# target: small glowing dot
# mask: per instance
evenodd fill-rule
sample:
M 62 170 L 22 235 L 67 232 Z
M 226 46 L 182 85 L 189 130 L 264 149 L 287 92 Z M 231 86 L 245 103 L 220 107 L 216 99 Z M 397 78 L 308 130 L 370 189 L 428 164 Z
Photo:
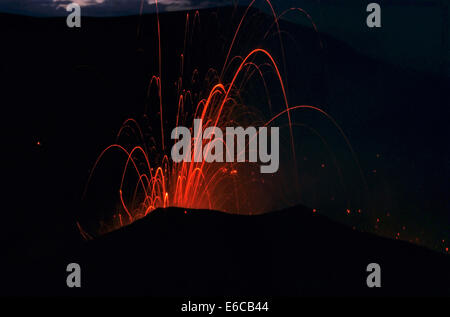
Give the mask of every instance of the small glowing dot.
M 445 249 L 447 253 L 449 249 L 448 248 L 447 246 Z
M 347 214 L 350 214 L 350 210 L 348 209 L 346 210 Z
M 397 236 L 400 236 L 400 234 L 401 233 L 397 232 Z
M 376 222 L 379 223 L 380 221 L 379 217 L 378 219 L 377 217 Z
M 321 164 L 321 168 L 325 168 L 325 164 Z
M 185 209 L 184 213 L 187 214 L 187 211 Z
M 313 213 L 316 213 L 317 210 L 315 209 L 313 209 Z
M 406 230 L 406 227 L 404 226 L 402 226 L 402 230 Z

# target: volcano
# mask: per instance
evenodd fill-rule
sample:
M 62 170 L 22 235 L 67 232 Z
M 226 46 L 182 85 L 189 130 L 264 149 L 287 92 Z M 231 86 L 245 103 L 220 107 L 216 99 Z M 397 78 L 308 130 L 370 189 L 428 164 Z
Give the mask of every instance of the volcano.
M 442 60 L 442 71 L 437 72 L 408 68 L 406 64 L 435 65 L 445 54 L 433 45 L 418 45 L 434 57 L 432 64 L 405 54 L 405 42 L 393 37 L 392 26 L 368 34 L 365 25 L 365 10 L 357 38 L 363 43 L 376 43 L 377 49 L 366 55 L 362 44 L 354 48 L 353 32 L 337 39 L 322 31 L 320 23 L 317 33 L 303 14 L 301 25 L 283 19 L 279 21 L 283 36 L 284 59 L 272 15 L 251 10 L 231 53 L 229 48 L 246 6 L 185 12 L 166 12 L 160 15 L 162 66 L 159 66 L 157 16 L 84 17 L 81 29 L 68 29 L 64 18 L 39 18 L 1 13 L 2 57 L 0 64 L 1 97 L 7 133 L 4 182 L 7 189 L 2 222 L 2 295 L 219 295 L 364 296 L 449 295 L 448 216 L 448 129 L 449 79 L 445 70 L 448 61 Z M 89 204 L 81 199 L 96 156 L 114 141 L 123 120 L 136 117 L 146 128 L 144 138 L 152 144 L 163 138 L 162 125 L 169 129 L 176 125 L 180 71 L 192 90 L 202 92 L 211 75 L 210 66 L 220 72 L 228 55 L 245 57 L 256 48 L 267 46 L 280 64 L 288 64 L 280 69 L 289 82 L 289 99 L 292 105 L 320 105 L 335 118 L 351 142 L 368 185 L 367 192 L 363 193 L 358 167 L 349 157 L 350 152 L 333 124 L 308 112 L 296 112 L 298 144 L 302 149 L 298 157 L 301 195 L 286 193 L 293 185 L 282 187 L 270 180 L 275 190 L 235 182 L 243 188 L 255 190 L 240 196 L 241 216 L 214 211 L 169 208 L 152 210 L 142 219 L 90 241 L 82 241 L 77 221 L 86 232 L 93 234 L 87 223 L 113 216 L 122 198 L 117 184 L 123 166 L 115 160 L 103 162 L 95 183 L 90 185 Z M 262 80 L 250 82 L 242 97 L 267 112 L 268 101 Z M 208 207 L 188 193 L 189 204 L 176 203 L 167 205 L 234 211 L 234 200 Z M 78 263 L 81 268 L 81 289 L 66 287 L 68 263 Z M 367 288 L 366 281 L 370 262 L 381 266 L 381 288 Z M 283 111 L 279 83 L 267 82 L 274 110 Z M 160 67 L 163 71 L 164 85 L 148 87 Z M 219 187 L 217 199 L 227 198 L 236 187 Z M 359 229 L 388 237 L 414 241 L 431 249 L 351 229 Z M 388 63 L 382 56 L 388 52 L 391 57 L 403 57 L 404 63 Z M 159 163 L 168 151 L 153 151 L 151 157 Z M 230 179 L 242 177 L 240 171 L 227 169 Z M 257 215 L 261 206 L 278 211 Z M 299 203 L 316 208 L 316 212 L 300 205 L 281 209 Z M 163 112 L 160 103 L 159 93 L 164 96 Z M 296 173 L 282 165 L 291 177 Z M 275 189 L 285 194 L 277 199 Z M 420 22 L 421 31 L 430 23 Z M 341 186 L 340 169 L 346 186 Z M 436 34 L 430 26 L 427 34 Z M 342 15 L 334 19 L 342 23 Z M 191 104 L 187 111 L 195 112 Z
M 34 277 L 34 285 L 45 285 L 49 294 L 86 295 L 144 295 L 205 296 L 242 295 L 263 296 L 267 295 L 312 296 L 389 296 L 450 295 L 449 256 L 398 240 L 392 240 L 353 230 L 303 206 L 296 206 L 284 210 L 255 216 L 236 215 L 206 210 L 188 210 L 176 208 L 158 209 L 129 225 L 90 241 L 84 241 L 74 245 L 61 254 L 50 257 L 46 260 L 45 273 Z M 82 274 L 82 288 L 66 288 L 64 264 L 75 262 L 80 265 Z M 369 263 L 378 263 L 381 268 L 381 288 L 369 288 L 366 284 L 368 273 L 366 269 Z

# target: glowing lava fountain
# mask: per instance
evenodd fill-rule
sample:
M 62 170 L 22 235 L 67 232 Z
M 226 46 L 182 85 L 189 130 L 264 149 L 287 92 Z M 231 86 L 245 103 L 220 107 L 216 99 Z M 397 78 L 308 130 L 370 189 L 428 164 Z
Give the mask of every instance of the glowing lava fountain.
M 117 190 L 119 202 L 116 213 L 109 221 L 100 228 L 101 233 L 113 230 L 143 217 L 157 208 L 174 207 L 221 210 L 226 212 L 251 214 L 265 212 L 290 203 L 283 200 L 283 188 L 279 185 L 286 179 L 286 175 L 267 175 L 259 173 L 259 164 L 249 162 L 241 163 L 225 162 L 221 163 L 189 162 L 176 163 L 169 158 L 170 148 L 164 137 L 166 133 L 163 113 L 171 113 L 167 109 L 162 97 L 161 46 L 159 13 L 157 8 L 156 14 L 157 22 L 159 74 L 152 76 L 147 91 L 156 91 L 159 109 L 159 122 L 161 134 L 161 143 L 150 146 L 138 121 L 130 117 L 124 122 L 117 135 L 117 142 L 104 149 L 97 158 L 89 176 L 84 195 L 90 194 L 89 184 L 106 153 L 117 151 L 123 154 L 123 166 L 120 185 Z M 221 72 L 212 69 L 207 73 L 209 87 L 199 95 L 205 96 L 195 101 L 191 90 L 184 89 L 182 79 L 185 68 L 184 51 L 181 55 L 181 75 L 177 83 L 177 99 L 175 125 L 191 127 L 191 135 L 194 119 L 198 118 L 202 120 L 204 130 L 212 126 L 221 128 L 232 126 L 265 126 L 272 125 L 282 117 L 287 120 L 288 135 L 284 154 L 288 159 L 289 186 L 293 192 L 299 191 L 295 144 L 291 112 L 299 109 L 317 111 L 332 121 L 349 144 L 342 131 L 331 117 L 321 109 L 311 106 L 289 106 L 285 80 L 276 61 L 269 51 L 261 48 L 253 49 L 244 56 L 229 58 L 237 36 L 250 9 L 253 5 L 254 0 L 246 10 L 236 29 Z M 264 118 L 263 112 L 241 103 L 241 93 L 249 81 L 256 75 L 263 83 L 263 90 L 267 95 L 267 103 L 271 116 Z M 278 113 L 272 114 L 270 93 L 275 89 L 280 95 L 283 106 Z M 282 53 L 284 49 L 278 22 L 279 18 L 274 11 L 270 1 L 266 1 L 273 15 L 273 22 L 265 36 L 272 26 L 276 26 Z M 125 137 L 129 132 L 139 141 L 131 146 L 121 144 L 120 140 Z M 267 68 L 278 85 L 269 88 L 265 80 Z M 203 140 L 197 135 L 192 135 L 192 146 L 197 142 L 203 142 L 203 146 L 210 146 L 209 140 Z M 186 17 L 185 48 L 188 36 L 189 12 Z M 307 13 L 301 9 L 296 11 L 307 15 L 317 32 L 316 27 Z M 194 23 L 199 17 L 198 10 L 194 17 Z M 223 80 L 229 73 L 231 80 Z M 198 72 L 194 69 L 193 76 L 198 76 Z M 85 232 L 81 229 L 83 236 L 88 236 Z M 284 61 L 282 69 L 286 69 Z

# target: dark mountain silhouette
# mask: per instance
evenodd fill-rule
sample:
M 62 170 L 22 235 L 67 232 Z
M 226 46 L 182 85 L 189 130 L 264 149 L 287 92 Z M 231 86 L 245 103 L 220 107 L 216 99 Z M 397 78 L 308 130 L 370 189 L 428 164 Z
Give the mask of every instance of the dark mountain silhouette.
M 449 257 L 405 242 L 385 239 L 369 234 L 358 232 L 335 222 L 304 207 L 298 206 L 258 216 L 243 216 L 205 210 L 187 210 L 175 208 L 159 209 L 130 225 L 91 241 L 78 244 L 66 249 L 65 255 L 53 256 L 50 266 L 42 268 L 45 273 L 35 274 L 31 284 L 43 286 L 46 292 L 40 288 L 39 294 L 70 295 L 244 295 L 279 295 L 310 296 L 321 295 L 342 296 L 346 295 L 363 296 L 450 295 Z M 70 262 L 79 263 L 82 269 L 82 287 L 78 289 L 68 289 L 65 284 L 65 273 L 62 268 Z M 381 288 L 370 288 L 366 287 L 367 265 L 374 262 L 381 266 Z

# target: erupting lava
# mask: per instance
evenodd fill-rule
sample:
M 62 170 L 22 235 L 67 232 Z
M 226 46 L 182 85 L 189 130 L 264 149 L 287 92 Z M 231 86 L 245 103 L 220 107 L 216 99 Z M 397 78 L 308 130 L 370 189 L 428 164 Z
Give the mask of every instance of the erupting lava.
M 167 109 L 162 97 L 161 58 L 161 45 L 159 15 L 157 8 L 156 15 L 157 21 L 159 74 L 152 77 L 149 84 L 149 91 L 155 87 L 158 95 L 161 142 L 151 148 L 137 120 L 130 118 L 124 122 L 117 135 L 117 142 L 104 149 L 98 157 L 91 171 L 85 193 L 93 194 L 89 191 L 89 183 L 105 154 L 115 150 L 123 153 L 124 162 L 120 185 L 117 191 L 119 204 L 117 212 L 107 224 L 100 228 L 100 232 L 110 231 L 143 217 L 157 208 L 164 208 L 169 206 L 198 209 L 210 209 L 236 213 L 259 213 L 271 210 L 275 207 L 283 205 L 279 184 L 283 178 L 279 175 L 266 175 L 259 173 L 259 164 L 248 162 L 244 163 L 226 162 L 221 163 L 191 162 L 174 163 L 168 155 L 170 148 L 165 138 L 164 113 L 170 113 Z M 221 128 L 231 126 L 271 126 L 281 117 L 286 118 L 289 132 L 286 144 L 288 150 L 284 153 L 291 165 L 290 186 L 297 190 L 296 150 L 294 144 L 293 124 L 291 120 L 291 111 L 305 109 L 316 111 L 330 119 L 343 136 L 342 131 L 328 114 L 315 106 L 290 106 L 285 85 L 285 80 L 276 61 L 269 51 L 262 48 L 256 48 L 243 57 L 237 56 L 229 58 L 237 36 L 250 9 L 253 5 L 254 0 L 246 10 L 235 32 L 222 69 L 220 73 L 212 69 L 208 72 L 215 75 L 213 84 L 201 94 L 206 97 L 195 101 L 191 91 L 183 88 L 182 80 L 177 81 L 178 101 L 176 115 L 176 128 L 180 125 L 192 127 L 195 118 L 203 121 L 203 130 L 212 126 Z M 279 85 L 271 88 L 282 94 L 283 110 L 265 119 L 261 112 L 252 110 L 240 102 L 240 94 L 247 81 L 253 76 L 258 76 L 264 83 L 264 90 L 268 94 L 269 90 L 264 80 L 265 74 L 262 70 L 263 67 L 271 69 Z M 119 143 L 125 132 L 132 132 L 140 143 L 129 146 Z M 273 14 L 273 24 L 280 34 L 278 18 L 269 0 L 265 1 Z M 196 135 L 192 135 L 192 144 L 199 142 L 207 143 Z M 184 51 L 181 57 L 181 74 L 184 70 Z M 193 106 L 190 113 L 186 106 L 188 99 Z M 231 80 L 225 81 L 226 75 L 231 73 Z M 186 30 L 189 22 L 189 12 L 186 17 Z M 159 155 L 154 155 L 155 148 L 159 148 Z M 283 44 L 279 35 L 281 51 L 283 51 Z M 263 60 L 263 64 L 257 64 L 256 60 Z M 301 13 L 308 15 L 301 9 L 296 9 Z M 287 69 L 283 60 L 283 70 Z M 267 105 L 271 106 L 269 98 Z

